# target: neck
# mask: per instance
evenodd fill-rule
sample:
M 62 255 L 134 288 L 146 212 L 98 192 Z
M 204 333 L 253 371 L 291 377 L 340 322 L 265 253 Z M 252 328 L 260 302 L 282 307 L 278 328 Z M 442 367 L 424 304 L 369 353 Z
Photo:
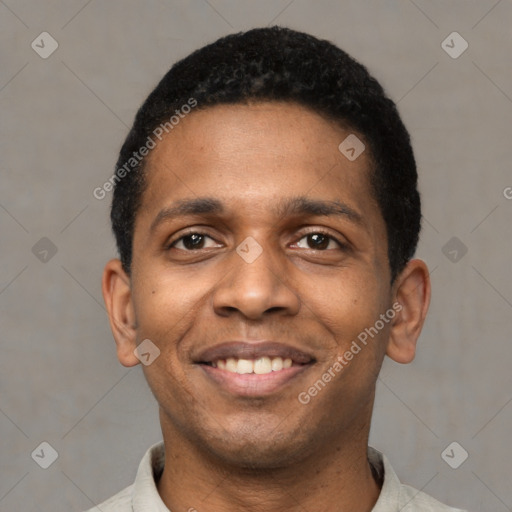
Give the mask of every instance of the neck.
M 233 512 L 243 509 L 249 512 L 286 512 L 300 510 L 346 511 L 370 512 L 378 498 L 381 489 L 373 477 L 367 458 L 367 447 L 369 427 L 334 444 L 330 443 L 323 451 L 317 451 L 312 455 L 285 467 L 266 469 L 241 468 L 225 463 L 183 437 L 162 420 L 162 428 L 166 450 L 164 471 L 157 485 L 161 498 L 170 510 Z

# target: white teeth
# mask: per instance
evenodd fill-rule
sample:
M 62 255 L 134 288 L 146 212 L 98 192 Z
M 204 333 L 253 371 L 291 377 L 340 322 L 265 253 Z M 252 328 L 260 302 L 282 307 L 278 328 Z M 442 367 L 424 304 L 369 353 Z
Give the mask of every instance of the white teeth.
M 253 373 L 254 367 L 254 362 L 250 360 L 240 359 L 238 360 L 237 369 L 237 373 L 242 374 L 246 374 Z
M 228 358 L 226 361 L 226 368 L 224 368 L 228 371 L 235 373 L 237 372 L 237 360 L 233 358 Z
M 293 364 L 292 359 L 288 358 L 284 359 L 280 357 L 274 357 L 272 358 L 264 356 L 255 360 L 229 358 L 225 360 L 221 359 L 212 362 L 212 366 L 232 373 L 245 374 L 268 374 L 274 371 L 279 371 L 283 369 L 290 368 Z
M 257 374 L 267 374 L 272 372 L 272 368 L 271 361 L 269 357 L 264 357 L 257 359 L 254 363 L 254 373 Z
M 274 358 L 273 360 L 272 358 L 271 367 L 272 371 L 277 371 L 282 370 L 283 366 L 283 362 L 282 358 Z

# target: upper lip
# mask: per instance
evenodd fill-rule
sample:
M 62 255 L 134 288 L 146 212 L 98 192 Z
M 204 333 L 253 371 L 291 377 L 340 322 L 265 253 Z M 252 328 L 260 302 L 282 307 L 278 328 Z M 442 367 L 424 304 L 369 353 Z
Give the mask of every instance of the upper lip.
M 209 348 L 201 352 L 196 360 L 197 363 L 210 363 L 222 359 L 234 358 L 239 359 L 257 359 L 263 357 L 280 357 L 284 359 L 289 358 L 295 363 L 302 364 L 306 364 L 314 361 L 313 356 L 303 351 L 289 345 L 272 341 L 228 341 Z

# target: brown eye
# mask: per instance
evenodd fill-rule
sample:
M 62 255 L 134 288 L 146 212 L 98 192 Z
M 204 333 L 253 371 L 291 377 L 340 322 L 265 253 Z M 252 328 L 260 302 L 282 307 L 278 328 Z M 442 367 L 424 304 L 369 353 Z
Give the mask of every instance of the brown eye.
M 215 242 L 212 238 L 207 235 L 200 233 L 190 233 L 183 236 L 178 239 L 169 246 L 172 248 L 176 248 L 181 250 L 190 251 L 204 249 L 208 239 Z M 215 245 L 210 243 L 210 247 L 214 247 Z
M 322 250 L 340 248 L 341 244 L 336 240 L 332 237 L 326 234 L 319 232 L 310 233 L 302 237 L 297 244 L 299 247 L 316 250 Z M 302 242 L 302 240 L 306 240 L 306 243 Z
M 204 244 L 204 239 L 203 235 L 196 234 L 193 234 L 183 237 L 183 244 L 185 248 L 190 250 L 202 248 Z
M 316 249 L 325 249 L 328 247 L 330 239 L 326 236 L 318 233 L 314 234 L 311 234 L 307 236 L 308 244 L 311 248 Z

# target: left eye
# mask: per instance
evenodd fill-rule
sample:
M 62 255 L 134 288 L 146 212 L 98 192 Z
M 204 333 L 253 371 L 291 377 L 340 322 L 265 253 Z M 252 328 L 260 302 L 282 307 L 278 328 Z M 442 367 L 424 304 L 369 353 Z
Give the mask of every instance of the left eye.
M 203 249 L 206 248 L 206 239 L 208 239 L 215 243 L 209 247 L 216 247 L 216 242 L 212 238 L 207 235 L 199 233 L 191 233 L 181 237 L 171 244 L 171 248 L 172 247 L 187 251 Z
M 304 248 L 319 250 L 333 249 L 342 247 L 340 243 L 332 237 L 324 233 L 319 232 L 315 233 L 310 233 L 304 236 L 297 242 L 297 246 Z M 300 245 L 305 243 L 301 240 L 306 240 L 307 247 Z

